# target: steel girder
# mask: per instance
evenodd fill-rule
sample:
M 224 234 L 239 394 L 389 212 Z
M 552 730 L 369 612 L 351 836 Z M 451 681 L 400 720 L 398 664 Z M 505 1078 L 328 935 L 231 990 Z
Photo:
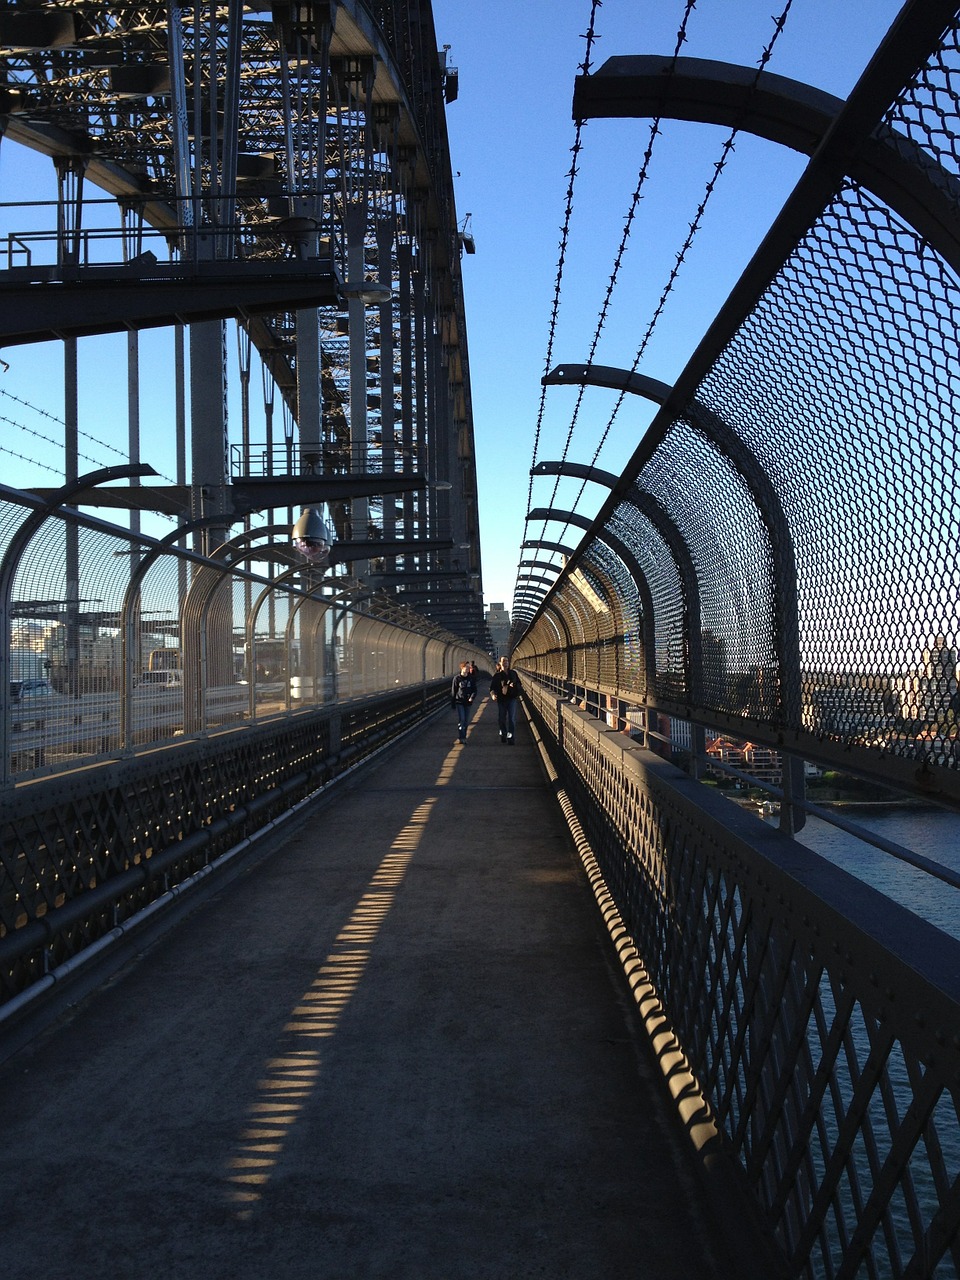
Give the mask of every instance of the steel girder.
M 0 295 L 12 320 L 0 334 L 4 343 L 237 316 L 246 328 L 306 444 L 319 443 L 328 480 L 343 481 L 343 472 L 376 471 L 369 502 L 354 479 L 334 513 L 344 532 L 352 516 L 362 539 L 368 516 L 391 538 L 437 540 L 438 531 L 471 545 L 472 565 L 480 566 L 469 373 L 459 271 L 460 251 L 444 117 L 444 78 L 428 6 L 411 16 L 360 0 L 333 0 L 301 6 L 198 5 L 44 0 L 6 6 L 0 38 L 0 118 L 5 138 L 51 156 L 58 176 L 57 230 L 32 242 L 32 265 L 0 272 Z M 183 494 L 158 496 L 164 510 L 183 510 Z M 252 481 L 245 466 L 233 477 L 238 490 Z M 441 495 L 421 485 L 459 480 Z M 423 564 L 445 555 L 435 545 L 423 553 Z M 381 290 L 373 301 L 359 301 L 359 288 Z M 319 328 L 314 357 L 303 339 Z M 216 460 L 219 442 L 211 436 L 206 455 Z M 382 493 L 401 492 L 401 509 Z

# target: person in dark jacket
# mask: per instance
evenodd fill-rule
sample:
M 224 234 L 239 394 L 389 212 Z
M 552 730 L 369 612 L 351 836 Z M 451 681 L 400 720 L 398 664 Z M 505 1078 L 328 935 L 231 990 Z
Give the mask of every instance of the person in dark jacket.
M 477 689 L 476 679 L 470 672 L 470 664 L 465 661 L 460 664 L 460 673 L 454 676 L 451 687 L 451 704 L 457 712 L 458 720 L 458 737 L 457 741 L 462 743 L 466 741 L 467 728 L 472 704 L 476 695 Z
M 491 681 L 490 697 L 497 703 L 500 737 L 503 744 L 514 745 L 517 708 L 521 688 L 519 677 L 511 670 L 509 659 L 504 657 L 499 660 L 498 668 Z

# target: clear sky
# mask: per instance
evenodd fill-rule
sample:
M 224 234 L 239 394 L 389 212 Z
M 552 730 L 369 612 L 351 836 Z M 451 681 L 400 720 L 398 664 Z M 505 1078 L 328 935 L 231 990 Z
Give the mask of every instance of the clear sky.
M 451 45 L 448 61 L 459 68 L 459 98 L 447 111 L 459 217 L 469 215 L 477 253 L 463 260 L 479 481 L 485 600 L 512 602 L 534 452 L 575 126 L 570 115 L 574 81 L 585 55 L 590 0 L 527 0 L 481 14 L 474 0 L 433 0 L 438 43 Z M 677 377 L 799 176 L 805 158 L 763 140 L 741 135 L 706 207 L 702 224 L 637 369 L 668 384 Z M 755 66 L 774 35 L 775 19 L 790 10 L 766 69 L 842 96 L 848 93 L 900 9 L 894 0 L 757 0 L 698 0 L 687 24 L 683 55 Z M 730 129 L 684 122 L 666 122 L 657 141 L 594 362 L 630 368 L 635 358 Z M 649 121 L 596 120 L 585 124 L 551 364 L 587 361 L 649 135 Z M 606 0 L 597 11 L 591 69 L 615 55 L 674 53 L 685 0 Z M 619 474 L 653 415 L 653 407 L 629 396 L 613 424 L 596 465 Z M 617 393 L 591 388 L 584 397 L 567 455 L 571 461 L 590 463 L 613 410 Z M 546 393 L 536 460 L 558 460 L 564 452 L 577 394 L 572 388 L 554 387 Z M 538 479 L 533 488 L 532 505 L 573 506 L 580 483 Z M 591 484 L 577 509 L 592 517 L 607 493 Z M 580 536 L 569 531 L 562 540 L 575 546 Z M 552 524 L 546 537 L 556 539 L 562 530 Z
M 433 0 L 438 39 L 459 71 L 459 98 L 447 110 L 459 217 L 469 217 L 477 251 L 463 259 L 478 468 L 485 600 L 511 604 L 527 505 L 574 132 L 570 103 L 591 14 L 590 0 L 522 0 L 510 6 L 478 6 L 475 0 Z M 742 136 L 715 190 L 674 289 L 638 365 L 639 371 L 664 382 L 674 381 L 802 170 L 803 158 L 769 142 Z M 897 0 L 729 0 L 698 0 L 689 17 L 684 54 L 754 65 L 773 36 L 775 17 L 790 9 L 767 69 L 845 96 L 898 12 Z M 630 368 L 729 132 L 717 127 L 667 121 L 656 145 L 594 362 Z M 586 361 L 649 134 L 648 121 L 595 121 L 585 125 L 551 364 Z M 54 484 L 62 469 L 62 357 L 58 343 L 3 350 L 9 371 L 0 373 L 0 481 L 26 487 Z M 124 336 L 82 340 L 80 376 L 81 468 L 122 461 L 126 453 L 127 354 Z M 606 0 L 597 11 L 592 69 L 614 54 L 673 54 L 684 0 Z M 140 338 L 142 457 L 168 478 L 174 477 L 171 333 L 147 331 Z M 0 202 L 52 197 L 52 164 L 8 142 L 0 143 Z M 623 469 L 654 410 L 630 397 L 612 424 L 597 465 L 615 473 Z M 567 455 L 572 461 L 590 463 L 613 410 L 615 393 L 594 388 L 585 395 Z M 564 454 L 576 391 L 551 387 L 545 398 L 536 460 L 555 460 Z M 533 505 L 573 506 L 580 484 L 538 479 L 532 493 Z M 50 210 L 0 210 L 0 233 L 51 223 Z M 606 492 L 589 485 L 577 509 L 592 516 Z M 230 412 L 232 438 L 239 438 L 240 413 L 234 376 Z

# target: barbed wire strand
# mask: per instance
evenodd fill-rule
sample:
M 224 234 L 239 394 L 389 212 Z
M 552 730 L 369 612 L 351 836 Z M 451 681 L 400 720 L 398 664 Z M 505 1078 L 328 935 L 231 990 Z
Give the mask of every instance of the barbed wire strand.
M 605 322 L 610 300 L 618 277 L 633 221 L 650 166 L 655 142 L 660 133 L 661 114 L 657 112 L 651 124 L 647 143 L 613 267 L 590 350 L 590 361 L 595 352 Z M 550 368 L 558 314 L 563 270 L 573 203 L 573 180 L 577 171 L 577 158 L 582 145 L 582 121 L 577 120 L 574 148 L 574 163 L 570 176 L 561 245 L 561 256 L 557 274 L 544 373 L 548 373 Z M 670 66 L 672 72 L 686 38 L 686 28 L 698 0 L 687 0 Z M 531 472 L 536 465 L 546 401 L 546 385 L 541 393 Z M 585 390 L 582 386 L 579 391 L 561 460 L 566 460 Z M 598 5 L 594 3 L 591 12 L 587 51 L 583 71 L 588 74 L 590 53 L 595 34 L 595 18 Z M 533 474 L 528 487 L 527 512 L 532 508 Z M 559 476 L 555 482 L 549 505 L 553 506 L 559 487 Z M 529 527 L 529 519 L 525 519 L 524 541 Z
M 743 120 L 751 107 L 759 86 L 759 79 L 770 60 L 775 46 L 784 29 L 794 0 L 787 0 L 784 9 L 774 21 L 774 31 L 759 59 L 753 80 L 729 135 L 723 145 L 683 244 L 677 253 L 666 283 L 640 343 L 628 373 L 635 373 L 652 337 L 694 239 L 700 229 L 707 205 L 733 150 Z M 613 410 L 596 447 L 590 465 L 595 466 L 628 392 L 623 389 L 618 395 Z M 606 315 L 612 289 L 622 256 L 622 243 L 600 315 L 597 329 L 587 364 L 591 363 Z M 566 461 L 585 389 L 585 384 L 579 392 L 561 461 Z M 636 193 L 624 224 L 628 235 L 638 197 Z M 585 490 L 587 481 L 582 481 L 572 507 L 575 512 Z M 687 6 L 680 34 L 685 33 L 686 21 L 697 0 Z M 561 477 L 557 476 L 549 505 L 555 501 Z M 675 61 L 682 41 L 678 40 Z M 660 124 L 658 117 L 653 125 Z
M 55 468 L 38 460 L 26 456 L 4 446 L 0 445 L 0 452 L 59 476 L 62 474 L 59 468 Z
M 568 181 L 559 249 L 559 254 L 550 319 L 548 326 L 548 339 L 544 365 L 545 372 L 549 370 L 557 328 L 565 263 L 572 217 L 575 185 L 578 172 L 578 160 L 582 145 L 583 120 L 576 120 L 575 125 L 575 138 L 571 150 L 573 161 L 567 175 Z M 602 0 L 592 0 L 587 32 L 582 37 L 586 42 L 584 59 L 579 65 L 579 69 L 585 76 L 590 72 L 593 45 L 597 37 L 595 28 L 597 11 L 602 5 Z M 533 449 L 533 458 L 536 462 L 542 426 L 546 388 L 542 388 Z
M 64 420 L 49 412 L 10 392 L 0 388 L 0 395 L 65 428 Z M 43 434 L 13 419 L 0 414 L 0 421 L 57 448 L 63 448 L 63 442 Z M 78 436 L 125 459 L 127 455 L 124 450 L 110 444 L 84 431 L 78 429 Z M 78 457 L 99 467 L 108 465 L 104 460 L 80 453 Z M 169 477 L 161 474 L 160 478 L 171 484 L 176 483 Z M 36 463 L 48 470 L 54 470 L 44 464 Z
M 575 140 L 571 148 L 573 159 L 567 175 L 568 181 L 559 247 L 559 254 L 548 331 L 548 337 L 543 372 L 549 371 L 557 329 L 564 271 L 572 217 L 576 179 L 579 171 L 578 162 L 582 144 L 583 120 L 575 120 Z M 586 42 L 584 59 L 578 66 L 583 75 L 589 74 L 594 43 L 596 39 L 596 15 L 604 0 L 592 0 L 587 30 L 582 37 Z M 537 460 L 545 410 L 546 386 L 542 387 L 534 436 L 531 471 Z M 527 512 L 532 501 L 533 475 L 528 480 Z
M 783 32 L 793 0 L 787 0 L 784 9 L 774 21 L 774 31 L 758 62 L 756 71 L 742 106 L 736 117 L 730 133 L 723 145 L 683 244 L 677 254 L 673 265 L 629 370 L 629 375 L 635 373 L 646 350 L 694 239 L 700 228 L 706 208 L 732 152 L 743 121 L 750 110 L 759 87 L 759 78 L 770 60 L 777 41 Z M 619 392 L 609 419 L 600 437 L 590 464 L 594 467 L 628 393 L 625 389 Z M 574 506 L 580 501 L 586 486 L 585 481 L 578 491 Z

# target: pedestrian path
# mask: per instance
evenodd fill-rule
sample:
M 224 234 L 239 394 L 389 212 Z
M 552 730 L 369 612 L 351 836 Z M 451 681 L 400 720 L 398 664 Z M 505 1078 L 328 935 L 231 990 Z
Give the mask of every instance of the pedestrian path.
M 664 1104 L 664 1084 L 638 1033 L 632 1004 L 523 715 L 514 749 L 500 745 L 494 704 L 482 702 L 461 746 L 452 712 L 434 720 L 331 803 L 300 811 L 245 873 L 222 887 L 110 983 L 0 1069 L 0 1272 L 5 1280 L 98 1278 L 232 1280 L 485 1280 L 720 1277 L 735 1274 L 723 1260 L 686 1143 Z

